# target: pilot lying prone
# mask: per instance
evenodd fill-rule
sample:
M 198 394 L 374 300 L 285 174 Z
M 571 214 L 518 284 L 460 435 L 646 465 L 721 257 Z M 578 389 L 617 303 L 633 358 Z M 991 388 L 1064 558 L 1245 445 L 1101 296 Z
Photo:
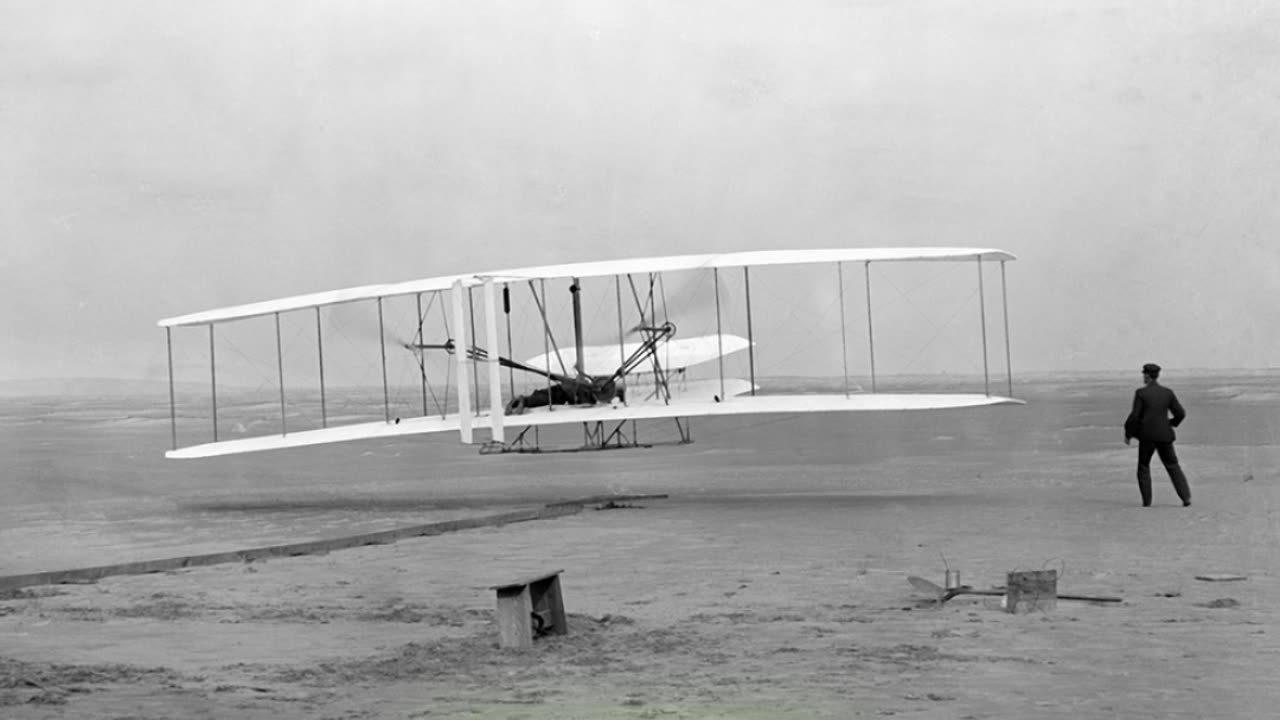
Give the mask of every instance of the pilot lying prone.
M 526 409 L 551 405 L 563 405 L 590 406 L 598 404 L 614 404 L 618 402 L 625 403 L 625 387 L 622 382 L 609 379 L 581 382 L 558 382 L 515 398 L 506 405 L 505 414 L 522 414 Z

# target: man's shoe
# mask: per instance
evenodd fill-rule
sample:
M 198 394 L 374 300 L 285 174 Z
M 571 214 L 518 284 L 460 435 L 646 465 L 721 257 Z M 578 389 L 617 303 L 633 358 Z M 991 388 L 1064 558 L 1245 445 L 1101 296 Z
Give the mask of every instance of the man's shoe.
M 1191 505 L 1191 501 L 1189 499 L 1183 501 L 1183 507 L 1188 507 Z

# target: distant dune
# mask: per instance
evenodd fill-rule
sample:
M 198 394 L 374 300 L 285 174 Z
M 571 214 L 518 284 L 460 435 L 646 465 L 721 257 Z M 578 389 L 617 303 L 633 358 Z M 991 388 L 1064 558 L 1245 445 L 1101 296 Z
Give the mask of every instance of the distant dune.
M 133 396 L 167 398 L 168 384 L 167 379 L 105 378 L 80 377 L 76 378 L 43 378 L 0 380 L 0 397 L 40 397 L 44 396 L 99 397 Z M 1081 384 L 1098 384 L 1123 388 L 1137 387 L 1131 371 L 1111 371 L 1014 373 L 1015 397 L 1033 387 L 1037 390 L 1092 394 L 1096 389 L 1082 389 Z M 879 376 L 880 392 L 981 392 L 984 386 L 982 375 L 960 374 L 901 374 Z M 763 393 L 839 392 L 845 387 L 842 377 L 771 376 L 756 378 Z M 1280 377 L 1280 369 L 1266 368 L 1217 370 L 1192 369 L 1170 374 L 1170 383 L 1179 388 L 1186 382 L 1232 379 L 1256 380 L 1260 378 Z M 220 379 L 218 386 L 219 395 L 258 394 L 273 398 L 275 390 L 260 386 L 256 388 L 224 384 Z M 180 395 L 208 395 L 210 384 L 203 382 L 177 382 L 174 390 Z M 368 393 L 379 396 L 383 390 L 379 386 L 359 387 L 329 385 L 328 389 L 335 393 Z M 992 393 L 1006 392 L 1007 374 L 992 371 L 989 381 Z M 849 389 L 853 392 L 870 392 L 870 378 L 850 376 Z M 1216 396 L 1239 394 L 1240 388 L 1218 386 L 1209 391 Z M 315 394 L 312 387 L 288 387 L 291 396 Z M 1245 401 L 1257 400 L 1248 396 Z
M 36 378 L 16 380 L 0 380 L 0 397 L 61 396 L 89 397 L 100 396 L 168 396 L 168 380 L 123 379 L 119 378 Z M 195 383 L 178 383 L 174 388 L 180 392 L 207 391 L 208 386 Z

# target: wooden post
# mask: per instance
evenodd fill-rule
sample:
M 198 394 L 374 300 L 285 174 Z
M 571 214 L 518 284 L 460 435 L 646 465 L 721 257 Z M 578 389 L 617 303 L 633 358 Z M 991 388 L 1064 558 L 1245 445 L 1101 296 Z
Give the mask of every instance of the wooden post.
M 1056 609 L 1057 591 L 1057 570 L 1038 571 L 1009 572 L 1007 578 L 1005 608 L 1008 613 L 1027 613 L 1037 611 L 1051 611 Z

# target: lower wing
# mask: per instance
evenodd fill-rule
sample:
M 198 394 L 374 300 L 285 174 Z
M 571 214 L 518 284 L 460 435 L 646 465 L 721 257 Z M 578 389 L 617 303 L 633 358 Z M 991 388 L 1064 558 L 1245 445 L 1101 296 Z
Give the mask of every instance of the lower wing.
M 740 396 L 752 389 L 748 381 L 725 379 L 722 395 L 720 380 L 698 381 L 692 389 L 674 388 L 669 402 L 654 398 L 613 405 L 535 407 L 521 414 L 504 416 L 503 423 L 507 428 L 632 420 L 758 414 L 789 414 L 873 411 L 935 410 L 1025 403 L 1017 399 L 978 394 L 813 394 Z M 165 452 L 168 458 L 199 458 L 277 449 L 293 448 L 347 441 L 460 431 L 460 418 L 456 413 L 451 415 L 400 419 L 393 423 L 374 422 L 196 445 Z M 482 430 L 489 425 L 489 414 L 485 412 L 472 417 L 472 426 Z

